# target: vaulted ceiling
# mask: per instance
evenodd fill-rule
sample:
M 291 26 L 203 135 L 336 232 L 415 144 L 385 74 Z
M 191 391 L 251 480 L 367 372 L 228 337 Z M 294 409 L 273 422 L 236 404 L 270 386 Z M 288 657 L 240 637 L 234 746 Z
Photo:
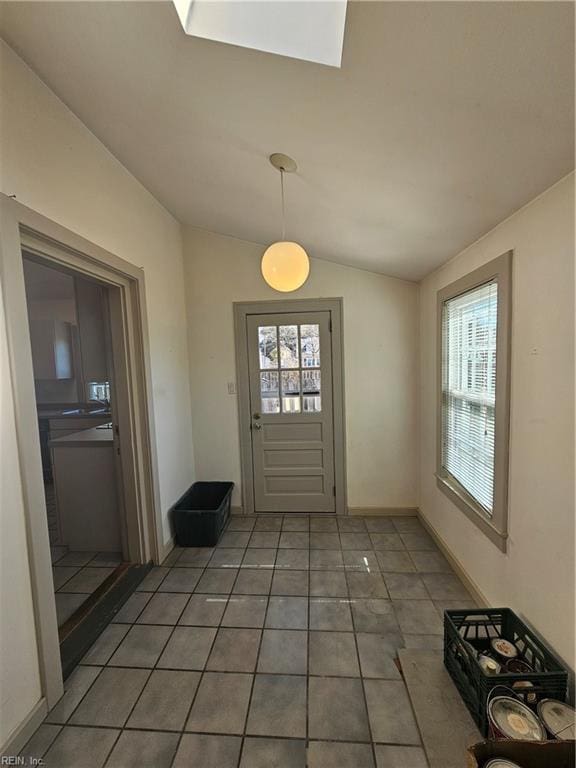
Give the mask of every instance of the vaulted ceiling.
M 0 5 L 0 34 L 113 153 L 181 222 L 264 244 L 279 237 L 279 181 L 266 156 L 275 151 L 287 152 L 298 161 L 298 174 L 287 179 L 288 236 L 301 242 L 311 255 L 412 280 L 423 277 L 574 168 L 574 5 L 568 2 L 349 2 L 342 66 L 338 69 L 185 36 L 171 2 L 5 2 Z

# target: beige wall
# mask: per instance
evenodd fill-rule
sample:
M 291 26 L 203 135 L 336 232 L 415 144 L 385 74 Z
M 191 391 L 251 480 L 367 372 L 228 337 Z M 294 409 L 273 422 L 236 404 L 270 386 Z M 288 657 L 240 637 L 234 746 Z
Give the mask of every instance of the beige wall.
M 417 417 L 417 286 L 411 283 L 323 261 L 312 259 L 310 278 L 302 289 L 289 296 L 294 298 L 343 297 L 346 425 L 347 438 L 348 504 L 354 507 L 407 507 L 416 505 Z M 199 479 L 231 479 L 237 484 L 233 504 L 240 505 L 240 471 L 237 396 L 227 394 L 227 383 L 236 380 L 232 304 L 236 301 L 267 300 L 287 298 L 267 287 L 259 273 L 263 246 L 194 229 L 185 232 L 185 264 L 190 352 L 192 399 L 197 474 Z
M 146 280 L 148 318 L 162 509 L 167 509 L 192 478 L 192 445 L 189 396 L 187 349 L 182 274 L 182 242 L 180 225 L 23 63 L 6 45 L 2 43 L 0 190 L 8 195 L 15 194 L 18 201 L 143 269 Z
M 421 449 L 420 508 L 467 571 L 491 605 L 508 605 L 529 621 L 574 668 L 574 196 L 574 176 L 566 178 L 422 282 L 420 294 L 421 372 Z M 502 553 L 435 487 L 436 381 L 436 291 L 509 249 L 514 249 L 513 280 L 511 425 L 510 430 L 509 540 L 507 555 Z
M 0 192 L 16 196 L 18 201 L 145 270 L 161 504 L 164 513 L 193 478 L 193 461 L 185 311 L 182 272 L 182 243 L 180 226 L 4 43 L 0 43 Z M 0 640 L 0 721 L 2 725 L 0 745 L 7 734 L 23 720 L 38 697 L 37 663 L 33 652 L 30 659 L 29 644 L 34 642 L 26 548 L 22 534 L 24 522 L 18 476 L 8 370 L 2 360 L 2 478 L 0 555 L 3 577 L 0 589 L 2 616 Z M 4 321 L 0 325 L 0 343 L 5 341 Z M 168 520 L 164 520 L 164 539 L 169 539 Z M 6 681 L 19 680 L 18 685 L 6 686 Z

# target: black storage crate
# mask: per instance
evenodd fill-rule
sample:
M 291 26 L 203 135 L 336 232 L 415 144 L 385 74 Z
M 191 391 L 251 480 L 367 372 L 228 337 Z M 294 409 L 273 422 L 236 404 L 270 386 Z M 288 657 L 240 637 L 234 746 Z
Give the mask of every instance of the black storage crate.
M 196 482 L 191 487 L 181 498 L 173 508 L 173 521 L 176 543 L 180 547 L 212 546 L 216 545 L 230 514 L 231 495 L 234 486 L 233 482 Z
M 555 656 L 509 608 L 494 609 L 448 610 L 444 611 L 444 659 L 445 665 L 477 725 L 484 736 L 488 736 L 487 700 L 492 689 L 498 686 L 507 686 L 530 707 L 535 709 L 537 702 L 544 698 L 551 698 L 566 701 L 568 673 Z M 527 662 L 535 670 L 531 673 L 503 673 L 496 675 L 489 675 L 484 673 L 473 651 L 491 651 L 491 639 L 499 636 L 513 643 L 519 651 L 518 658 Z M 514 683 L 529 681 L 533 687 L 527 688 L 513 688 Z

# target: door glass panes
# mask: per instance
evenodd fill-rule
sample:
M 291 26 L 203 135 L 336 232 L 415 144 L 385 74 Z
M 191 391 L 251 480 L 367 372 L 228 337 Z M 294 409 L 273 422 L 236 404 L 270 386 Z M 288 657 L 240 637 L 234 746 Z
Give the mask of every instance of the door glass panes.
M 321 411 L 320 333 L 319 324 L 301 324 L 303 325 L 258 326 L 261 413 L 266 414 L 293 413 L 317 413 Z
M 299 364 L 298 337 L 298 327 L 295 325 L 279 326 L 280 359 L 282 368 L 298 368 Z
M 259 355 L 260 359 L 260 369 L 278 368 L 278 363 L 277 326 L 264 326 L 258 328 Z
M 285 413 L 298 413 L 301 411 L 300 398 L 300 371 L 282 371 L 282 411 Z
M 265 372 L 260 372 L 261 411 L 265 414 L 272 414 L 280 412 L 279 383 L 279 375 L 277 371 L 267 371 Z
M 302 368 L 316 367 L 320 367 L 320 347 L 319 324 L 307 324 L 300 326 L 301 349 L 302 363 Z
M 303 411 L 307 412 L 321 412 L 321 373 L 319 369 L 317 370 L 302 370 Z

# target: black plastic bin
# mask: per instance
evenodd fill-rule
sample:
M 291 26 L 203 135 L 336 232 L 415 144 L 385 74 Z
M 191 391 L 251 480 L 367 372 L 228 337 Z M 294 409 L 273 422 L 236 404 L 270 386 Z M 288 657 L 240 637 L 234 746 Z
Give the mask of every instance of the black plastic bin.
M 234 485 L 232 482 L 195 482 L 181 498 L 173 508 L 173 520 L 176 543 L 180 547 L 212 546 L 216 545 L 230 514 L 231 496 Z

